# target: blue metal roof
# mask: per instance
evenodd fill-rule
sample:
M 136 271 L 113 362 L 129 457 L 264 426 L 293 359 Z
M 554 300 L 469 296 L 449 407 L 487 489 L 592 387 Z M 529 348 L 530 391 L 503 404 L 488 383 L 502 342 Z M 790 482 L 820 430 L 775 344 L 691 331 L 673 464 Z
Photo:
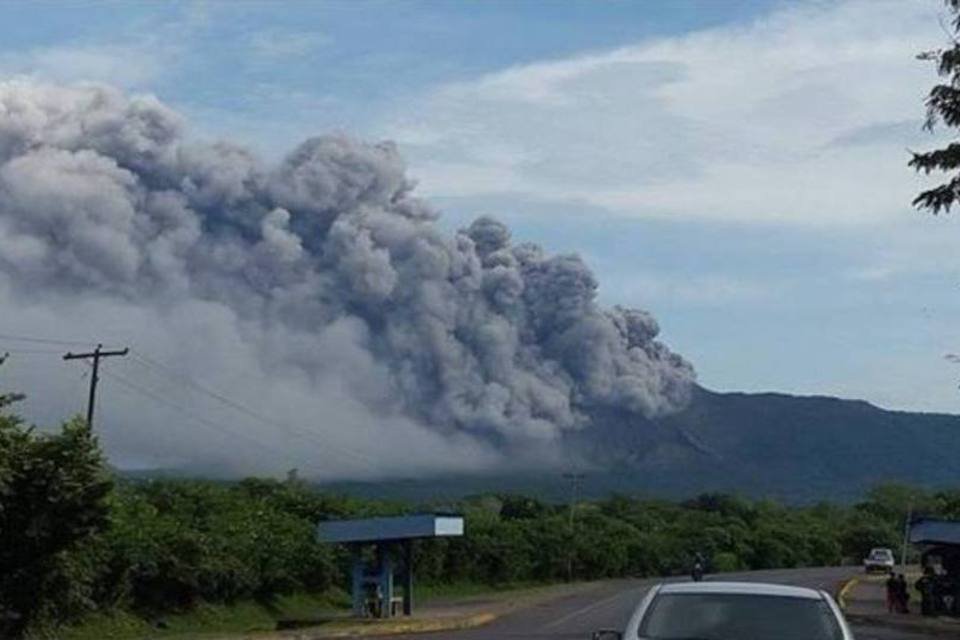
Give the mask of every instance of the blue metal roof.
M 464 522 L 461 516 L 429 514 L 408 516 L 375 518 L 321 522 L 318 526 L 318 537 L 320 541 L 334 543 L 373 542 L 434 537 L 463 536 Z
M 953 521 L 926 519 L 921 519 L 911 523 L 909 537 L 910 542 L 918 544 L 941 544 L 960 545 L 960 521 Z

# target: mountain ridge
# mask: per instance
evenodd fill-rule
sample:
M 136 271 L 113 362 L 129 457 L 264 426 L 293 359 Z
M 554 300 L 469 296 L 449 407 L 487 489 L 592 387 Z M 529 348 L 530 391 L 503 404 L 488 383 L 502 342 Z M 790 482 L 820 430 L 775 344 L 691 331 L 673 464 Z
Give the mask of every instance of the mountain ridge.
M 567 433 L 561 444 L 572 467 L 587 473 L 582 495 L 599 498 L 613 492 L 675 498 L 689 497 L 706 492 L 724 492 L 796 502 L 827 500 L 854 501 L 870 487 L 881 482 L 898 481 L 933 487 L 960 484 L 960 415 L 884 409 L 863 400 L 852 400 L 826 395 L 795 395 L 778 392 L 718 392 L 697 386 L 686 409 L 652 420 L 612 408 L 600 413 L 592 428 Z M 570 486 L 561 478 L 562 469 L 513 469 L 474 474 L 385 478 L 381 480 L 324 482 L 318 485 L 327 489 L 369 497 L 397 498 L 426 502 L 449 500 L 480 493 L 526 493 L 549 500 L 567 500 Z M 132 476 L 171 475 L 230 477 L 211 469 L 168 470 L 127 474 Z
M 583 495 L 598 497 L 614 492 L 685 498 L 703 492 L 722 491 L 801 503 L 826 499 L 855 500 L 874 484 L 893 480 L 928 486 L 960 485 L 960 415 L 885 409 L 862 400 L 851 400 L 825 395 L 798 396 L 777 392 L 716 392 L 697 386 L 688 407 L 676 413 L 655 419 L 627 417 L 621 412 L 609 411 L 591 428 L 567 434 L 563 445 L 572 458 L 583 458 L 583 469 L 588 475 Z M 403 479 L 368 482 L 335 483 L 329 486 L 366 495 L 386 495 L 418 499 L 450 498 L 469 493 L 494 492 L 530 492 L 549 499 L 565 499 L 569 490 L 556 471 L 514 472 L 478 476 L 446 476 L 441 479 Z

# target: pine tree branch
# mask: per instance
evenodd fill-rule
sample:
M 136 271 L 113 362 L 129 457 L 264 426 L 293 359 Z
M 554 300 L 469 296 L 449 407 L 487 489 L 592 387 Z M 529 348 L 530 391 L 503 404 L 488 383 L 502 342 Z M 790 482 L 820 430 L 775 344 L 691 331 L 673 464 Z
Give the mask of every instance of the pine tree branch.
M 940 170 L 945 171 L 953 169 L 960 168 L 960 143 L 955 142 L 948 145 L 947 147 L 924 153 L 912 153 L 913 156 L 908 165 L 918 171 L 921 171 L 927 174 L 934 170 Z

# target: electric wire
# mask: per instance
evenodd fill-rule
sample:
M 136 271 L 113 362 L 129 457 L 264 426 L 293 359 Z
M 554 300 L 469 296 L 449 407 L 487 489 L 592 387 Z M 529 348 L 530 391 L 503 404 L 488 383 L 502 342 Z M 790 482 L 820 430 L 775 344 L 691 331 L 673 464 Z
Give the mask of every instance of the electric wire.
M 4 333 L 0 333 L 0 340 L 4 340 L 14 342 L 21 342 L 37 344 L 42 344 L 66 346 L 84 346 L 97 345 L 96 341 L 89 341 L 67 340 L 48 338 L 44 337 L 26 336 Z
M 194 414 L 188 409 L 127 379 L 107 371 L 101 371 L 100 373 L 125 389 L 178 412 L 190 420 L 222 435 L 227 435 L 233 437 L 239 437 L 246 440 L 260 449 L 271 452 L 286 462 L 308 467 L 320 472 L 329 471 L 308 463 L 304 465 L 291 458 L 289 454 L 262 441 L 239 429 L 233 428 Z
M 256 421 L 282 430 L 289 434 L 308 440 L 349 456 L 353 457 L 355 461 L 369 466 L 377 464 L 375 460 L 365 454 L 337 445 L 332 445 L 319 439 L 315 434 L 276 420 L 264 415 L 241 404 L 183 374 L 176 371 L 171 367 L 155 360 L 132 348 L 131 353 L 135 361 L 139 361 L 142 365 L 157 371 L 169 379 L 213 399 L 238 412 Z
M 331 445 L 316 434 L 270 418 L 234 400 L 138 350 L 131 349 L 130 353 L 133 357 L 133 361 L 188 389 L 212 399 L 254 421 L 277 428 L 288 434 L 317 444 L 327 453 L 339 454 L 351 458 L 351 463 L 377 471 L 377 461 L 369 456 L 358 451 L 338 445 Z M 102 374 L 121 385 L 140 394 L 185 413 L 192 419 L 209 427 L 217 424 L 202 417 L 192 414 L 188 410 L 149 390 L 104 370 Z M 93 341 L 68 340 L 48 337 L 30 336 L 8 333 L 0 333 L 0 340 L 12 343 L 22 343 L 42 345 L 55 345 L 61 347 L 90 346 L 97 343 Z M 0 354 L 5 353 L 12 355 L 59 355 L 63 349 L 48 349 L 13 346 L 9 348 L 0 348 Z M 263 442 L 255 441 L 258 446 L 265 446 Z

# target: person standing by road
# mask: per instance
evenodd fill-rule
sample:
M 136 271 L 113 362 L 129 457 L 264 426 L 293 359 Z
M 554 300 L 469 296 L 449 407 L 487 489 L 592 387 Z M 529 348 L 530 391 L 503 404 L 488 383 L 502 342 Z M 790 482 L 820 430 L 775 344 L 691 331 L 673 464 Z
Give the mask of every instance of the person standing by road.
M 898 603 L 898 582 L 895 574 L 891 573 L 885 583 L 886 591 L 886 601 L 888 613 L 893 613 L 895 610 L 899 610 Z
M 939 607 L 937 602 L 936 585 L 936 577 L 932 566 L 926 566 L 922 577 L 916 581 L 915 586 L 921 595 L 921 614 L 924 616 L 933 616 L 939 614 Z
M 896 580 L 896 584 L 897 608 L 898 612 L 906 614 L 909 613 L 909 602 L 910 596 L 907 583 L 904 574 L 899 574 Z

